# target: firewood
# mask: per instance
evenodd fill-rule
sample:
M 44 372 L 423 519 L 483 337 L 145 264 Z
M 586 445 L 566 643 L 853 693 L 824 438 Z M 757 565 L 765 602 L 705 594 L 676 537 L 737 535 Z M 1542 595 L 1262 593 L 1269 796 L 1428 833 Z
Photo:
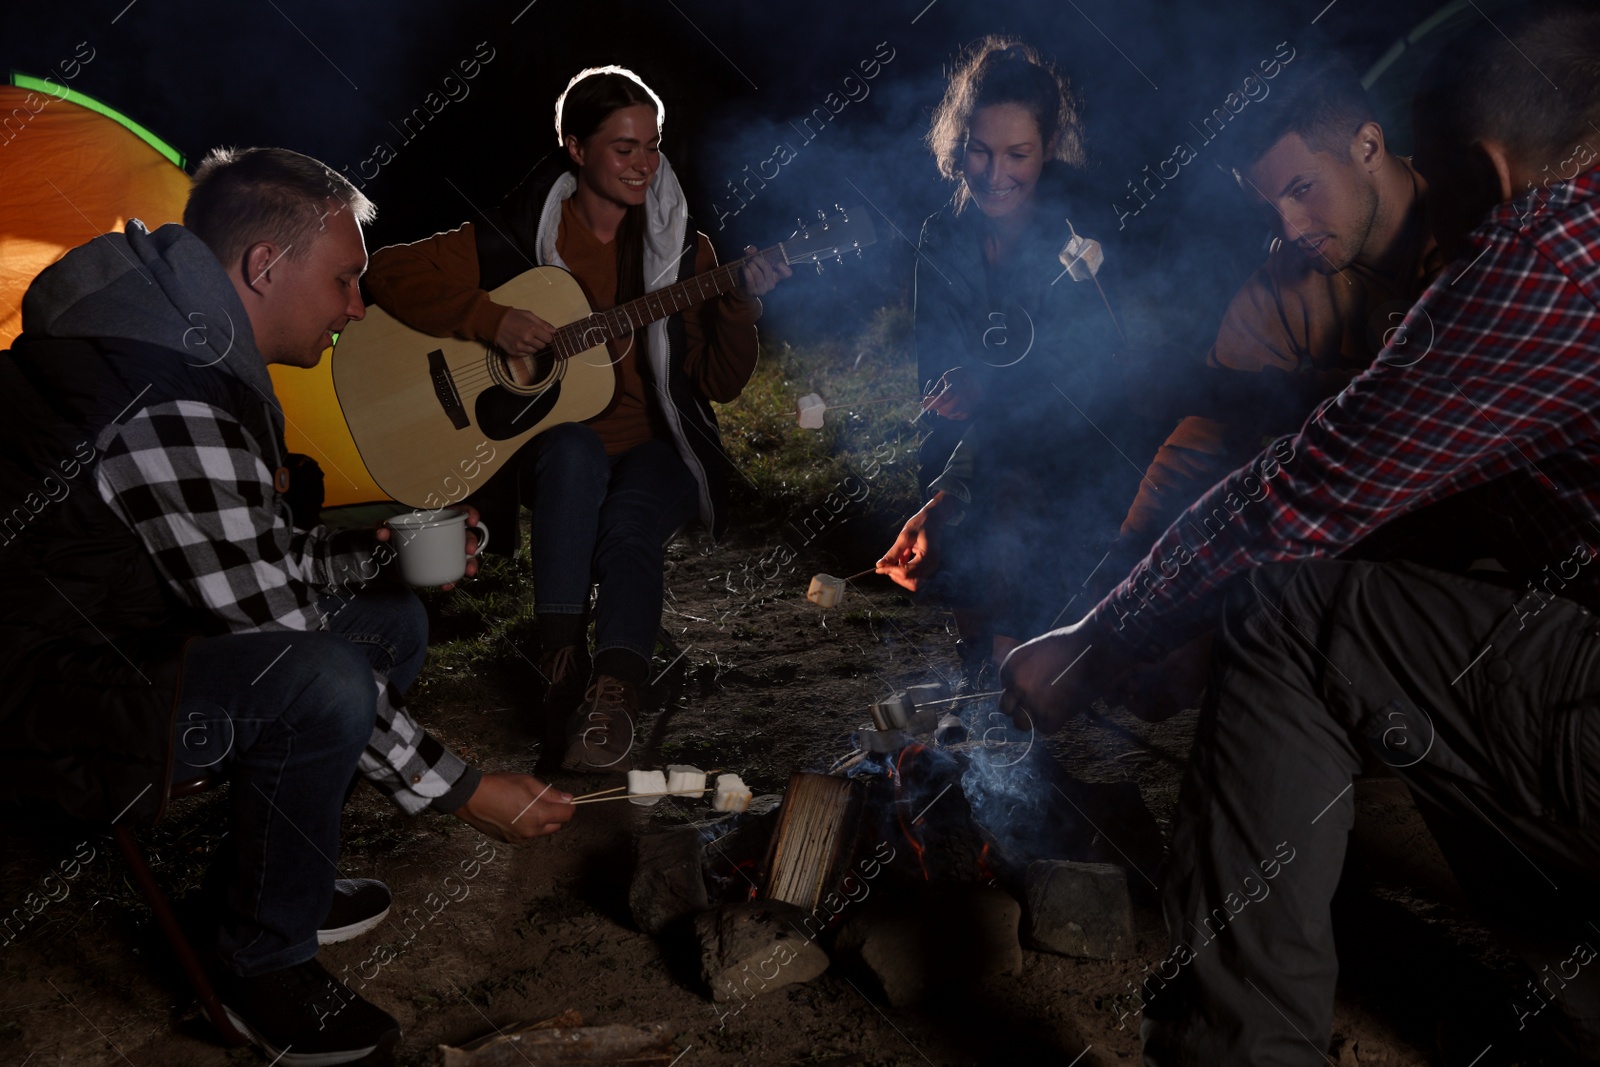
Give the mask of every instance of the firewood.
M 859 811 L 860 785 L 851 779 L 821 774 L 795 773 L 790 781 L 764 865 L 763 899 L 787 901 L 809 911 L 814 910 L 851 849 Z

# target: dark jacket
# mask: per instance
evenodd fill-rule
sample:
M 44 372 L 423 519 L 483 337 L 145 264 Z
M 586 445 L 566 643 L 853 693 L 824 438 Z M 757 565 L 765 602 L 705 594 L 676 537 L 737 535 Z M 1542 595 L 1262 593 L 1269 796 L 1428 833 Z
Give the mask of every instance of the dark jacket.
M 951 367 L 967 367 L 984 385 L 984 398 L 977 412 L 965 423 L 924 415 L 928 435 L 921 453 L 923 487 L 940 477 L 958 440 L 966 439 L 964 466 L 972 477 L 985 477 L 982 467 L 1023 462 L 1038 469 L 1042 492 L 1081 492 L 1095 498 L 1095 507 L 1124 508 L 1160 430 L 1131 412 L 1121 357 L 1128 349 L 1123 335 L 1134 332 L 1121 320 L 1118 296 L 1126 266 L 1108 220 L 1068 196 L 1073 172 L 1063 164 L 1049 163 L 1040 178 L 1035 219 L 1013 259 L 992 268 L 982 254 L 984 215 L 971 205 L 958 215 L 949 208 L 929 217 L 922 228 L 915 279 L 915 331 L 919 378 L 926 389 Z M 1073 235 L 1102 241 L 1105 261 L 1094 279 L 1077 281 L 1065 273 L 1057 254 Z
M 234 369 L 255 360 L 243 375 L 267 377 L 259 356 L 244 337 L 226 339 L 236 358 L 225 359 L 223 330 L 207 340 L 187 331 L 201 314 L 210 322 L 247 322 L 226 277 L 204 246 L 176 226 L 150 234 L 111 235 L 74 252 L 36 279 L 24 304 L 24 333 L 0 359 L 0 627 L 0 808 L 55 812 L 95 821 L 154 822 L 165 808 L 183 648 L 204 629 L 202 619 L 178 601 L 137 536 L 98 495 L 94 471 L 102 431 L 140 406 L 182 399 L 201 401 L 231 412 L 262 445 L 262 455 L 282 455 L 281 425 L 254 387 Z M 129 257 L 124 267 L 114 261 L 116 251 Z

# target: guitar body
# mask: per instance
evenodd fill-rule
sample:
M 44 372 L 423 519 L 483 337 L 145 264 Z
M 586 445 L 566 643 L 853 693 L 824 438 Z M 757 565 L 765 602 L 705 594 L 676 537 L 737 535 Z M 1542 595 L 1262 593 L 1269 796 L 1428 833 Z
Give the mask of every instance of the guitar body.
M 517 385 L 497 350 L 478 342 L 433 337 L 409 328 L 379 308 L 370 306 L 364 319 L 349 323 L 331 352 L 333 387 L 358 451 L 379 488 L 399 502 L 415 508 L 438 508 L 460 500 L 508 462 L 523 444 L 552 425 L 595 418 L 613 405 L 619 375 L 603 342 L 565 360 L 537 357 L 531 384 Z M 490 293 L 498 304 L 527 309 L 557 327 L 590 317 L 591 310 L 578 282 L 560 267 L 533 267 Z
M 531 269 L 489 293 L 497 303 L 532 311 L 557 329 L 551 344 L 512 374 L 500 352 L 482 343 L 432 337 L 407 327 L 375 306 L 341 333 L 330 360 L 333 387 L 357 450 L 380 490 L 414 508 L 436 509 L 454 503 L 482 485 L 533 437 L 554 425 L 593 419 L 614 404 L 621 378 L 606 343 L 738 287 L 741 265 L 756 257 L 789 264 L 822 262 L 875 241 L 870 218 L 859 212 L 854 221 L 842 211 L 797 231 L 788 242 L 656 290 L 603 313 L 593 314 L 577 281 L 563 269 L 546 266 Z

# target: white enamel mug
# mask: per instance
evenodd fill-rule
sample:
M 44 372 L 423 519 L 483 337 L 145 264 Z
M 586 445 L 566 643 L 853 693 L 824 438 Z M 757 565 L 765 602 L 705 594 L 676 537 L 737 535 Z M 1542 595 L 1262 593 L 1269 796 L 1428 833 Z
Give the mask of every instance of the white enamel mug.
M 390 543 L 398 553 L 402 576 L 407 583 L 416 586 L 441 586 L 457 582 L 464 576 L 467 560 L 481 554 L 488 544 L 489 532 L 486 525 L 468 526 L 467 509 L 460 507 L 448 507 L 439 510 L 409 512 L 394 516 L 385 522 L 392 530 Z M 478 541 L 475 553 L 467 552 L 467 533 L 476 533 Z

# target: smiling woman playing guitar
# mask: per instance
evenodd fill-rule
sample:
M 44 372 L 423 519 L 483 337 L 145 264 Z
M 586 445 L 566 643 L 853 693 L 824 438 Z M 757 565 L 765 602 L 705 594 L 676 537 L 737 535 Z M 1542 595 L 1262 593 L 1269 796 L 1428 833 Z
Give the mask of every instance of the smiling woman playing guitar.
M 662 609 L 664 543 L 697 515 L 715 535 L 722 530 L 726 461 L 708 401 L 729 402 L 738 396 L 756 365 L 759 298 L 791 271 L 757 256 L 743 266 L 740 289 L 606 342 L 618 386 L 609 408 L 587 422 L 559 424 L 533 438 L 473 501 L 487 516 L 504 515 L 497 529 L 514 530 L 518 500 L 531 507 L 539 670 L 549 685 L 540 709 L 545 741 L 540 765 L 550 767 L 559 753 L 566 769 L 628 770 L 640 687 L 646 679 Z M 426 333 L 491 343 L 510 357 L 535 357 L 549 345 L 556 330 L 533 311 L 496 304 L 487 291 L 536 265 L 563 266 L 576 277 L 594 310 L 604 310 L 716 267 L 710 241 L 690 225 L 682 189 L 658 146 L 665 112 L 659 97 L 628 69 L 607 67 L 584 70 L 571 81 L 555 106 L 560 149 L 543 160 L 480 228 L 470 223 L 411 245 L 393 246 L 374 252 L 366 281 L 377 303 L 402 323 Z M 593 665 L 585 639 L 590 580 L 599 583 Z M 507 361 L 519 380 L 537 360 Z

